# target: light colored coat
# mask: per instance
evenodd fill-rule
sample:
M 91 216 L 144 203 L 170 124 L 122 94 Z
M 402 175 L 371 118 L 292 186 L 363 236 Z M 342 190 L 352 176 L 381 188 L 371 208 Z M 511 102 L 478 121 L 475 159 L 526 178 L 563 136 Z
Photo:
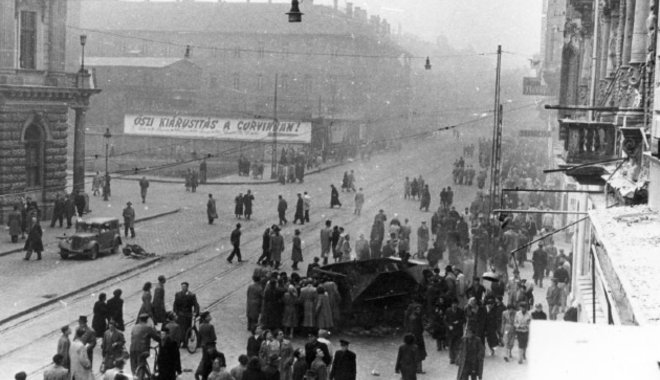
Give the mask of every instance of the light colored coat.
M 71 344 L 69 351 L 70 363 L 70 380 L 94 380 L 94 374 L 93 376 L 92 366 L 87 354 L 87 350 L 84 344 L 79 340 L 74 340 Z

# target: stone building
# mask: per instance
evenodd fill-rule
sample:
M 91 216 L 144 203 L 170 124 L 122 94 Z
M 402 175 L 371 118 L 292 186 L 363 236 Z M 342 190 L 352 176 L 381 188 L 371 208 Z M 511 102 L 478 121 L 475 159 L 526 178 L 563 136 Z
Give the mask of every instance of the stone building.
M 187 106 L 176 108 L 181 114 L 218 116 L 226 118 L 272 118 L 274 113 L 274 91 L 276 74 L 278 78 L 277 114 L 279 119 L 308 121 L 320 118 L 334 120 L 336 125 L 349 123 L 380 135 L 396 135 L 409 122 L 410 98 L 409 60 L 403 58 L 407 53 L 390 39 L 390 26 L 386 21 L 348 3 L 345 9 L 316 5 L 310 0 L 301 5 L 304 15 L 302 23 L 290 24 L 285 16 L 291 4 L 256 2 L 165 2 L 102 0 L 73 1 L 68 24 L 76 31 L 89 34 L 89 56 L 101 57 L 182 58 L 188 52 L 190 61 L 202 70 L 200 85 L 189 94 Z M 107 126 L 119 138 L 123 129 L 120 122 L 108 122 L 105 109 L 89 111 L 90 130 L 104 131 Z M 69 57 L 76 57 L 76 49 L 68 50 Z M 152 112 L 150 105 L 144 104 L 143 112 Z M 117 103 L 116 110 L 125 109 L 125 104 Z M 103 93 L 96 101 L 105 102 Z M 103 81 L 98 72 L 97 79 Z
M 68 129 L 67 116 L 70 108 L 76 109 L 77 121 L 81 126 L 89 97 L 95 90 L 77 88 L 88 76 L 65 73 L 65 51 L 67 0 L 18 0 L 0 2 L 0 220 L 4 221 L 4 217 L 21 195 L 28 196 L 37 201 L 41 209 L 43 218 L 49 218 L 55 194 L 71 190 L 66 188 L 67 142 Z

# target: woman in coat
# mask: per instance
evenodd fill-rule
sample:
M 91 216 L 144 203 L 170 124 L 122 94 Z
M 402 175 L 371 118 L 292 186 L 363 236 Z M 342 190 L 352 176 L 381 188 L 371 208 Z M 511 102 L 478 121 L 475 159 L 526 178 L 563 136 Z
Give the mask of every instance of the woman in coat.
M 240 193 L 239 194 L 235 199 L 235 211 L 234 211 L 236 218 L 240 219 L 243 214 L 244 210 L 244 204 L 243 195 L 244 194 Z
M 415 337 L 411 334 L 406 334 L 404 337 L 404 344 L 399 347 L 395 367 L 395 372 L 401 374 L 401 380 L 416 380 L 418 356 L 419 356 L 417 347 L 415 344 Z
M 292 269 L 298 270 L 298 263 L 303 261 L 302 248 L 302 242 L 300 238 L 300 234 L 301 234 L 300 230 L 296 229 L 294 233 L 294 236 L 292 240 L 292 246 L 291 259 L 293 262 Z
M 167 318 L 164 297 L 165 299 L 165 291 L 164 286 L 166 282 L 165 276 L 161 275 L 158 278 L 158 283 L 154 289 L 152 306 L 153 310 L 154 323 L 158 323 L 165 324 Z
M 107 323 L 109 316 L 108 310 L 106 302 L 106 293 L 100 293 L 97 301 L 94 305 L 93 309 L 92 328 L 95 332 L 97 338 L 102 338 L 107 328 Z
M 283 238 L 280 234 L 280 228 L 275 228 L 271 236 L 270 241 L 270 250 L 271 260 L 273 263 L 273 268 L 278 269 L 280 265 L 281 261 L 281 255 L 284 249 L 284 242 Z
M 339 200 L 339 196 L 338 192 L 336 188 L 332 183 L 331 186 L 331 193 L 330 208 L 334 208 L 332 207 L 337 206 L 341 207 L 341 203 Z
M 346 234 L 339 249 L 340 253 L 341 251 L 341 256 L 340 260 L 343 261 L 350 261 L 351 259 L 351 255 L 352 249 L 350 245 L 350 235 Z
M 29 230 L 27 239 L 24 246 L 26 253 L 24 260 L 29 261 L 30 258 L 33 251 L 37 253 L 37 260 L 41 260 L 42 258 L 41 254 L 44 250 L 42 241 L 43 231 L 37 218 L 33 216 L 31 226 Z
M 143 287 L 143 291 L 141 299 L 142 299 L 142 304 L 139 310 L 138 316 L 144 313 L 148 314 L 153 322 L 153 315 L 152 296 L 151 292 L 152 284 L 151 282 L 146 282 Z
M 516 312 L 514 304 L 509 304 L 505 310 L 502 315 L 502 339 L 505 346 L 507 350 L 506 356 L 503 358 L 507 361 L 512 358 L 512 350 L 514 346 L 516 337 L 514 324 Z
M 11 238 L 11 242 L 14 243 L 18 242 L 18 236 L 22 234 L 22 224 L 21 215 L 18 205 L 14 205 L 13 210 L 8 216 L 7 223 L 9 230 L 9 234 Z
M 430 192 L 428 188 L 428 185 L 425 185 L 421 192 L 420 210 L 425 209 L 423 210 L 428 211 L 430 205 L 431 197 Z
M 292 338 L 294 330 L 298 325 L 299 318 L 297 308 L 299 302 L 298 293 L 294 285 L 289 285 L 287 292 L 284 294 L 283 299 L 284 308 L 282 324 L 284 328 L 283 336 L 288 335 L 285 333 L 288 333 L 289 338 Z
M 304 287 L 300 290 L 300 301 L 303 307 L 303 319 L 302 326 L 310 330 L 314 328 L 316 323 L 315 314 L 315 310 L 316 302 L 318 295 L 317 291 L 310 280 L 307 280 Z
M 332 309 L 330 303 L 330 299 L 323 286 L 319 286 L 317 289 L 317 296 L 315 308 L 315 313 L 316 327 L 320 329 L 324 329 L 329 330 L 334 327 L 332 315 Z

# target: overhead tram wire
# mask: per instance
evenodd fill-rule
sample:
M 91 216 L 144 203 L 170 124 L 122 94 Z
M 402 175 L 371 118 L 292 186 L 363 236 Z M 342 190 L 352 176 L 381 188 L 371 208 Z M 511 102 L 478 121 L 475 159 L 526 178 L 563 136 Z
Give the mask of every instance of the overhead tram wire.
M 228 52 L 232 53 L 237 51 L 242 52 L 261 54 L 290 55 L 333 57 L 358 58 L 391 59 L 404 59 L 425 60 L 428 56 L 415 56 L 402 54 L 398 55 L 377 55 L 340 53 L 312 52 L 302 52 L 278 50 L 254 49 L 211 46 L 179 43 L 136 36 L 132 36 L 98 29 L 77 27 L 67 24 L 66 28 L 77 30 L 83 32 L 103 34 L 119 38 L 136 40 L 184 48 L 188 47 L 206 50 L 210 50 Z M 479 53 L 455 54 L 431 56 L 430 58 L 437 59 L 467 57 L 486 56 L 494 56 L 496 53 L 484 52 Z

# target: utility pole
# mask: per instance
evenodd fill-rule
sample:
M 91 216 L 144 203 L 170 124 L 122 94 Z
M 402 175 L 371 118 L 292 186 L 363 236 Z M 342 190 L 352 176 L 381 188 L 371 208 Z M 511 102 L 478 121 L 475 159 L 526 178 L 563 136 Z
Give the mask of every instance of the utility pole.
M 500 201 L 501 185 L 501 162 L 502 116 L 503 111 L 500 98 L 501 82 L 500 84 L 501 68 L 501 54 L 502 52 L 501 45 L 498 45 L 497 52 L 497 59 L 494 100 L 494 114 L 491 158 L 490 177 L 489 212 L 488 228 L 486 232 L 488 250 L 493 251 L 492 242 L 492 230 L 490 222 L 490 218 L 495 207 L 495 202 Z M 477 271 L 479 251 L 475 251 L 473 276 L 478 277 Z
M 273 135 L 272 150 L 271 173 L 271 179 L 276 179 L 278 174 L 277 169 L 277 131 L 278 127 L 277 108 L 277 99 L 278 79 L 278 75 L 276 72 L 275 79 L 274 97 L 273 118 Z

